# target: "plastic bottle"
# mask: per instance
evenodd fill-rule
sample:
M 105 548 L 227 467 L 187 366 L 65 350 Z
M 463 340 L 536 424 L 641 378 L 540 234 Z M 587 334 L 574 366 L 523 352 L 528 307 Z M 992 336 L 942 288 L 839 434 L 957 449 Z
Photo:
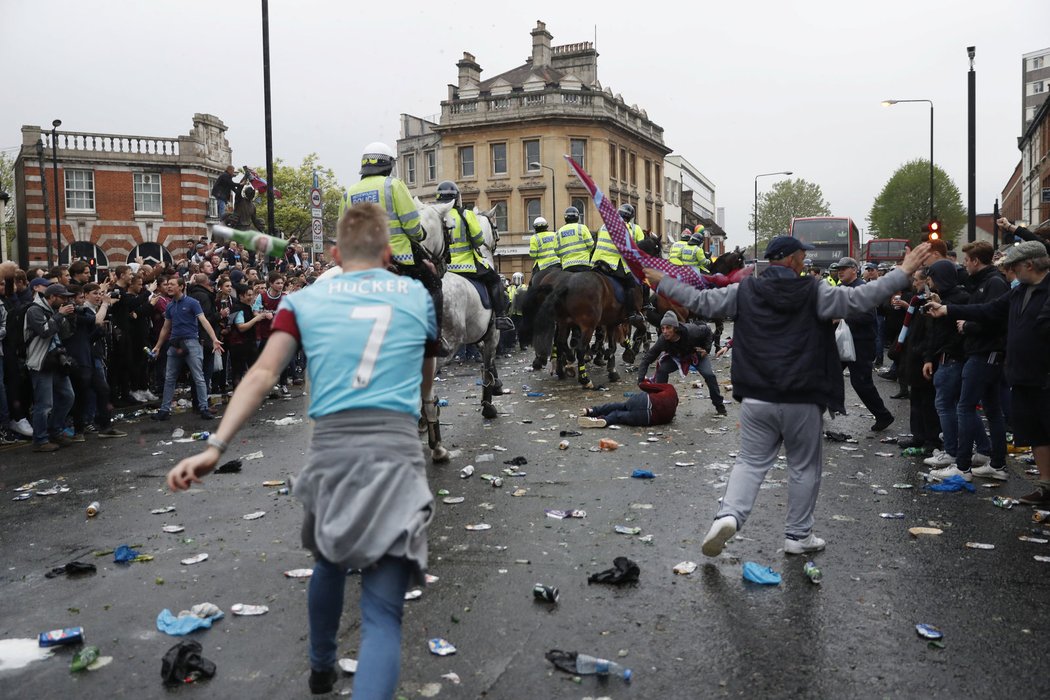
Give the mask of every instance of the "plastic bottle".
M 576 672 L 581 675 L 616 675 L 621 677 L 626 681 L 630 681 L 632 676 L 632 671 L 618 663 L 584 654 L 577 654 L 576 661 Z
M 925 450 L 920 447 L 909 447 L 902 450 L 902 456 L 914 457 L 923 456 L 925 455 Z
M 73 656 L 70 667 L 71 672 L 77 672 L 82 671 L 97 660 L 100 654 L 99 648 L 95 646 L 86 646 L 79 651 Z
M 87 507 L 86 512 L 88 517 L 94 517 L 101 509 L 100 503 L 98 501 L 94 501 Z
M 287 240 L 252 230 L 237 230 L 221 225 L 213 225 L 211 231 L 212 239 L 221 242 L 226 242 L 232 240 L 242 244 L 245 248 L 261 254 L 267 254 L 273 257 L 283 257 L 288 244 Z
M 822 577 L 822 571 L 811 561 L 807 561 L 804 565 L 804 572 L 811 582 L 815 584 L 820 584 Z

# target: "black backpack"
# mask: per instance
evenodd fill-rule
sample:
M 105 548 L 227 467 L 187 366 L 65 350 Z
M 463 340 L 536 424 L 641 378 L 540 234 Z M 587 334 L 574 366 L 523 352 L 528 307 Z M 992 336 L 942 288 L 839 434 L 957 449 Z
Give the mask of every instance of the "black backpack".
M 20 304 L 8 309 L 4 352 L 5 356 L 10 353 L 20 361 L 24 361 L 27 355 L 27 349 L 24 329 L 27 310 L 31 304 Z

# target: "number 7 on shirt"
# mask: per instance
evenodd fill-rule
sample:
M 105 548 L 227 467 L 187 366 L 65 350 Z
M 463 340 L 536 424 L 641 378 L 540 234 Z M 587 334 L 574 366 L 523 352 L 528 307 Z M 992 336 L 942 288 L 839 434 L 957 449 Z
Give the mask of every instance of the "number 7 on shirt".
M 363 389 L 370 383 L 380 349 L 390 324 L 393 308 L 389 305 L 375 305 L 373 306 L 358 306 L 353 308 L 350 314 L 350 318 L 356 320 L 372 320 L 373 322 L 359 365 L 352 384 L 352 389 Z

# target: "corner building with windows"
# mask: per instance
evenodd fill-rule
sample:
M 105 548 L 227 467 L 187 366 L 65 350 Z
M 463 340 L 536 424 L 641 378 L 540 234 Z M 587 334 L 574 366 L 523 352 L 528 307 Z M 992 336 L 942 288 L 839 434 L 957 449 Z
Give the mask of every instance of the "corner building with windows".
M 208 223 L 216 222 L 216 203 L 209 196 L 214 181 L 231 161 L 232 155 L 225 133 L 228 127 L 215 116 L 197 113 L 190 134 L 176 137 L 151 137 L 67 131 L 55 131 L 56 151 L 52 150 L 52 131 L 38 126 L 22 126 L 22 145 L 15 164 L 16 208 L 16 236 L 12 258 L 24 269 L 34 266 L 48 267 L 81 259 L 93 262 L 98 271 L 130 261 L 141 255 L 145 260 L 170 260 L 208 231 Z M 55 190 L 57 184 L 60 228 L 56 233 Z M 53 156 L 57 156 L 57 179 L 53 165 Z
M 617 206 L 630 202 L 637 211 L 636 221 L 646 232 L 664 236 L 663 160 L 672 150 L 664 145 L 663 129 L 648 118 L 647 112 L 600 85 L 597 74 L 597 51 L 590 41 L 554 47 L 542 21 L 532 31 L 532 53 L 524 64 L 482 81 L 482 69 L 472 54 L 466 52 L 458 63 L 458 84 L 448 86 L 448 99 L 441 103 L 441 115 L 436 121 L 402 114 L 398 172 L 414 195 L 431 202 L 438 182 L 448 179 L 458 183 L 465 206 L 492 209 L 501 237 L 496 254 L 499 272 L 508 277 L 519 270 L 528 276 L 533 266 L 527 252 L 532 220 L 543 215 L 554 231 L 563 224 L 563 210 L 574 204 L 582 213 L 581 221 L 595 232 L 602 224 L 596 208 L 562 156 L 567 154 L 576 159 Z

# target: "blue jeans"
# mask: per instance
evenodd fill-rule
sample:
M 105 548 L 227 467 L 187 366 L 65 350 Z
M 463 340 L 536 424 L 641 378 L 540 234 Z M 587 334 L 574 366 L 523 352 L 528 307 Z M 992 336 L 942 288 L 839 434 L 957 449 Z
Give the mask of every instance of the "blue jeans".
M 943 445 L 944 451 L 954 458 L 958 456 L 958 419 L 957 408 L 961 391 L 963 362 L 955 361 L 946 361 L 937 367 L 933 377 L 933 383 L 935 391 L 935 406 L 943 435 Z
M 221 199 L 216 199 L 217 207 L 217 218 L 221 220 L 223 217 L 228 206 L 228 201 Z
M 1005 468 L 1006 454 L 1006 439 L 1005 422 L 1000 399 L 1000 382 L 1002 374 L 1002 364 L 988 364 L 988 355 L 970 355 L 963 366 L 960 396 L 957 408 L 959 453 L 956 460 L 958 468 L 964 471 L 970 468 L 972 461 L 971 451 L 976 440 L 977 452 L 990 455 L 992 466 L 999 469 Z M 990 437 L 986 435 L 976 411 L 978 403 L 982 404 L 984 415 L 988 422 Z
M 401 624 L 405 593 L 408 585 L 410 566 L 405 559 L 387 556 L 361 573 L 362 587 L 360 606 L 362 620 L 358 670 L 355 676 L 352 695 L 357 700 L 388 699 L 394 697 L 399 676 L 401 643 Z M 346 569 L 318 557 L 309 585 L 308 600 L 311 669 L 322 671 L 334 668 L 337 660 L 337 635 L 342 612 L 346 580 Z
M 74 394 L 69 377 L 52 372 L 30 370 L 33 392 L 32 422 L 33 426 L 33 442 L 38 445 L 49 441 L 51 435 L 57 435 L 65 429 L 67 418 L 74 404 Z
M 651 425 L 648 394 L 644 392 L 638 392 L 629 397 L 626 402 L 614 402 L 595 406 L 590 409 L 590 416 L 604 418 L 611 425 L 646 426 Z
M 201 411 L 208 409 L 207 391 L 203 374 L 203 351 L 199 341 L 195 338 L 181 339 L 181 344 L 185 351 L 182 355 L 178 354 L 177 343 L 170 340 L 167 356 L 165 379 L 161 404 L 159 410 L 163 412 L 169 412 L 174 395 L 177 379 L 184 363 L 188 364 L 189 369 L 196 392 L 197 404 Z

